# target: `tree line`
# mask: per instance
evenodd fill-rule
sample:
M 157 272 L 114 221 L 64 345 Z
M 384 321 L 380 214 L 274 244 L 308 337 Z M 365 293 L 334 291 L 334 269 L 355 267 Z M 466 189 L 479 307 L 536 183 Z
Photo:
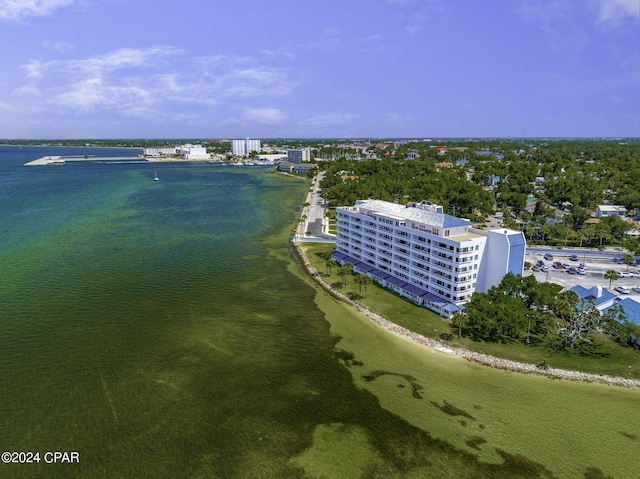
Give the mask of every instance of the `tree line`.
M 419 142 L 407 143 L 380 151 L 378 160 L 357 161 L 344 157 L 321 163 L 320 168 L 327 170 L 321 188 L 329 206 L 351 206 L 358 199 L 370 198 L 403 203 L 426 199 L 442 205 L 447 213 L 468 218 L 482 228 L 486 216 L 502 212 L 504 226 L 524 231 L 529 241 L 549 244 L 599 247 L 611 244 L 622 244 L 640 255 L 640 241 L 624 237 L 629 225 L 618 217 L 610 217 L 594 225 L 585 224 L 598 205 L 608 202 L 624 206 L 630 211 L 640 210 L 640 140 L 528 140 L 458 141 L 442 142 L 448 148 L 443 156 L 433 143 Z M 417 159 L 407 159 L 407 153 L 416 153 Z M 495 184 L 489 185 L 489 178 L 494 178 Z
M 606 334 L 621 344 L 637 347 L 640 336 L 640 326 L 627 319 L 622 308 L 616 305 L 601 313 L 596 307 L 594 300 L 580 298 L 576 292 L 569 290 L 562 292 L 562 286 L 552 283 L 538 282 L 533 275 L 524 277 L 509 273 L 503 279 L 500 284 L 491 288 L 485 293 L 475 293 L 462 311 L 454 315 L 451 321 L 452 334 L 462 337 L 468 337 L 474 340 L 508 343 L 520 341 L 529 344 L 534 337 L 538 341 L 544 339 L 553 349 L 572 349 L 580 344 L 593 342 L 593 334 Z

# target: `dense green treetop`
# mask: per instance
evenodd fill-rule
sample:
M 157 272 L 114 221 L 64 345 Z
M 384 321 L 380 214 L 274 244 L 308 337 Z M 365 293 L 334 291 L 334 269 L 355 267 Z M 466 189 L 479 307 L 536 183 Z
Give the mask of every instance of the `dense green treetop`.
M 354 161 L 356 156 L 336 147 L 331 153 L 331 161 L 322 162 L 320 166 L 328 171 L 321 185 L 329 206 L 351 205 L 358 199 L 372 198 L 403 203 L 425 199 L 443 205 L 447 213 L 470 218 L 481 225 L 483 216 L 501 211 L 506 225 L 519 228 L 521 224 L 530 239 L 554 239 L 565 244 L 570 241 L 574 244 L 586 242 L 598 245 L 621 239 L 626 228 L 617 218 L 606 220 L 583 237 L 579 231 L 598 205 L 607 202 L 624 206 L 630 211 L 640 208 L 640 139 L 612 140 L 523 140 L 452 140 L 433 142 L 404 142 L 393 148 L 388 146 L 377 151 L 378 161 Z M 489 182 L 490 177 L 499 177 L 494 185 Z M 555 226 L 543 232 L 549 222 Z

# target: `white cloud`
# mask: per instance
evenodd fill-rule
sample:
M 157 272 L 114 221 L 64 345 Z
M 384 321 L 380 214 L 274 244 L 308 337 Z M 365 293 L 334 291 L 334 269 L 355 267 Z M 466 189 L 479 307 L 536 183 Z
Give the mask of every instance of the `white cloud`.
M 155 47 L 146 49 L 121 49 L 101 55 L 80 59 L 45 61 L 33 60 L 23 65 L 27 80 L 26 84 L 14 90 L 14 95 L 20 96 L 21 103 L 39 111 L 55 105 L 58 111 L 60 107 L 80 113 L 91 111 L 112 111 L 124 116 L 150 117 L 164 111 L 186 111 L 190 117 L 194 111 L 220 104 L 237 105 L 242 99 L 286 95 L 296 84 L 289 79 L 287 70 L 258 64 L 255 59 L 245 57 L 221 56 L 189 58 L 184 51 L 171 47 Z M 244 118 L 266 123 L 281 122 L 284 116 L 279 110 L 268 109 L 246 109 Z
M 243 117 L 247 120 L 259 123 L 266 124 L 278 124 L 284 122 L 285 116 L 281 110 L 273 108 L 259 108 L 257 109 L 246 109 L 243 113 Z
M 403 29 L 410 34 L 414 34 L 422 30 L 427 22 L 433 18 L 434 14 L 441 16 L 447 12 L 447 6 L 440 0 L 385 0 L 385 5 L 397 6 L 397 10 L 408 12 L 400 14 L 400 18 L 408 18 L 409 22 Z M 409 6 L 413 12 L 407 11 Z M 403 9 L 402 7 L 408 7 Z
M 375 42 L 383 39 L 383 36 L 379 34 L 374 34 L 366 37 L 362 37 L 357 39 L 357 41 L 367 43 L 371 42 Z
M 22 20 L 27 17 L 40 16 L 44 16 L 49 15 L 59 8 L 68 6 L 76 2 L 76 0 L 0 0 L 0 20 L 11 22 L 17 22 Z
M 405 27 L 405 31 L 406 31 L 411 34 L 414 34 L 418 32 L 423 29 L 423 26 L 421 25 L 409 25 Z
M 640 20 L 640 2 L 637 0 L 596 0 L 599 10 L 597 19 L 597 23 L 602 24 L 606 24 L 617 25 L 629 17 L 636 20 Z
M 535 26 L 540 29 L 544 37 L 549 44 L 554 54 L 561 56 L 582 50 L 588 41 L 588 36 L 584 30 L 584 26 L 577 22 L 575 9 L 577 5 L 571 1 L 564 0 L 540 1 L 526 0 L 514 11 L 524 22 Z
M 305 127 L 312 127 L 316 128 L 342 126 L 353 122 L 356 118 L 356 116 L 350 113 L 333 113 L 331 114 L 327 114 L 315 116 L 298 122 L 298 126 Z
M 43 48 L 61 53 L 67 53 L 74 50 L 74 46 L 66 42 L 53 42 L 48 40 L 41 43 Z
M 282 56 L 286 58 L 287 60 L 292 61 L 296 60 L 297 56 L 294 53 L 287 49 L 282 48 L 277 50 L 263 49 L 259 51 L 268 56 L 273 57 Z
M 540 24 L 542 28 L 562 28 L 575 20 L 577 11 L 584 9 L 584 2 L 580 0 L 555 0 L 545 1 L 525 0 L 516 11 L 522 19 L 530 23 Z M 615 26 L 628 18 L 640 20 L 640 0 L 591 0 L 587 5 L 591 12 L 596 14 L 595 23 Z M 565 26 L 554 25 L 558 22 L 562 22 Z
M 0 101 L 0 112 L 8 114 L 15 114 L 20 112 L 20 110 L 16 107 L 7 103 Z
M 319 40 L 306 43 L 296 44 L 295 47 L 302 49 L 319 49 L 324 50 L 328 49 L 331 50 L 339 48 L 342 48 L 342 45 L 340 33 L 337 29 L 333 28 L 326 28 L 321 34 Z

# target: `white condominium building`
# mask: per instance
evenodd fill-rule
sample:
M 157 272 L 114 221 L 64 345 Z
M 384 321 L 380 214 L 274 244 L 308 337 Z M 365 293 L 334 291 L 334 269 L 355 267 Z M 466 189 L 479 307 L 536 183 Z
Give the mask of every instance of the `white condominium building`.
M 471 221 L 444 214 L 442 207 L 425 201 L 408 206 L 377 200 L 360 200 L 352 207 L 337 207 L 337 241 L 333 257 L 341 264 L 348 262 L 353 263 L 355 272 L 369 275 L 378 283 L 417 303 L 435 311 L 445 317 L 449 317 L 468 301 L 475 291 L 486 292 L 490 287 L 498 284 L 507 273 L 523 274 L 526 243 L 522 232 L 503 229 L 485 231 L 472 228 Z
M 174 146 L 172 147 L 159 147 L 143 148 L 143 155 L 146 156 L 156 157 L 163 156 L 172 156 L 177 154 L 179 147 Z
M 253 140 L 249 138 L 239 140 L 232 140 L 232 154 L 236 156 L 246 156 L 253 151 L 259 152 L 261 149 L 261 144 L 260 140 Z

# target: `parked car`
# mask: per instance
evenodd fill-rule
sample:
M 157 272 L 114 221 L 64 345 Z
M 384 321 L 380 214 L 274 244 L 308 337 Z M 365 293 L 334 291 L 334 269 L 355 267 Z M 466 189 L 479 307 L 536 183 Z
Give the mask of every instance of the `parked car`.
M 531 268 L 532 270 L 532 271 L 536 272 L 540 271 L 541 267 L 537 264 L 535 265 Z
M 630 278 L 634 277 L 634 274 L 632 272 L 624 271 L 618 271 L 618 274 L 619 278 Z
M 572 267 L 569 267 L 567 271 L 568 274 L 574 275 L 578 274 L 577 269 Z
M 549 267 L 545 265 L 541 267 L 541 271 L 545 273 L 549 272 Z
M 577 261 L 579 260 L 578 256 L 574 254 L 575 255 L 571 255 L 569 259 L 572 261 Z
M 577 270 L 577 274 L 580 275 L 585 275 L 586 273 L 583 268 L 578 268 Z
M 630 293 L 630 289 L 628 287 L 622 286 L 617 286 L 615 289 L 614 287 L 615 291 L 616 291 L 622 294 L 628 294 Z
M 553 255 L 552 255 L 548 253 L 544 255 L 544 259 L 548 261 L 552 261 L 553 259 Z
M 640 286 L 632 288 L 632 291 L 636 293 L 640 293 Z
M 563 263 L 564 268 L 567 269 L 571 268 L 573 266 L 569 265 L 571 264 Z
M 544 266 L 545 264 L 542 260 L 538 260 L 536 264 L 536 265 L 540 266 Z
M 565 269 L 565 268 L 563 264 L 559 262 L 553 262 L 552 267 L 555 269 Z
M 583 269 L 587 269 L 587 265 L 584 263 L 580 263 L 579 268 Z

